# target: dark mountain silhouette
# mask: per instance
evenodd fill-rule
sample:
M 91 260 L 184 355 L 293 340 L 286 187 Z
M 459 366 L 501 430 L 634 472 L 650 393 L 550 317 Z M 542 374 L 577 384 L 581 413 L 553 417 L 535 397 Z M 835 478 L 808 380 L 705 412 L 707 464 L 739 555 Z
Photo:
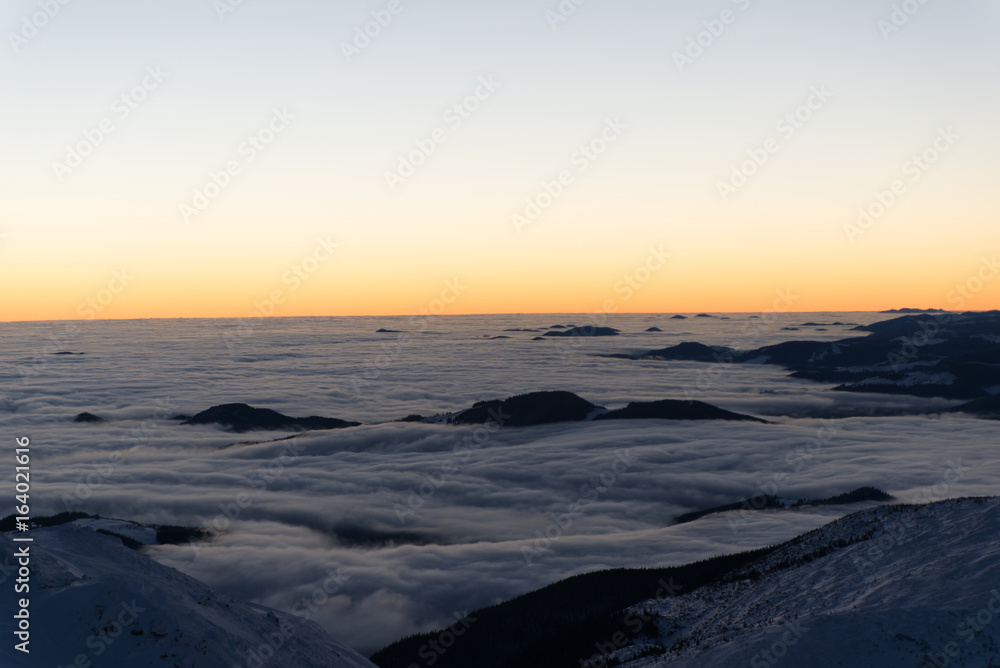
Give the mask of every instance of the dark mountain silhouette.
M 769 422 L 752 416 L 735 413 L 700 401 L 688 400 L 661 400 L 648 402 L 631 402 L 624 408 L 597 415 L 594 420 L 656 419 L 679 420 L 718 420 Z
M 480 401 L 451 419 L 454 424 L 480 424 L 492 421 L 505 426 L 524 426 L 583 420 L 593 411 L 599 407 L 570 392 L 562 391 L 544 391 L 520 395 L 501 400 Z
M 694 521 L 708 515 L 731 511 L 745 510 L 749 511 L 769 509 L 797 509 L 806 506 L 840 505 L 868 501 L 894 501 L 895 497 L 877 488 L 868 486 L 859 488 L 846 493 L 827 498 L 810 500 L 800 499 L 793 501 L 783 500 L 774 495 L 766 494 L 760 494 L 734 503 L 721 505 L 680 515 L 675 519 L 679 524 Z
M 710 362 L 723 360 L 726 353 L 733 354 L 733 349 L 718 346 L 714 347 L 694 342 L 685 342 L 673 346 L 648 352 L 640 357 L 647 359 L 676 360 Z
M 545 333 L 544 336 L 551 337 L 556 336 L 569 337 L 573 336 L 582 337 L 614 336 L 620 334 L 619 330 L 610 327 L 588 326 L 574 327 L 560 331 L 550 331 Z
M 91 413 L 87 412 L 82 412 L 75 417 L 73 421 L 80 423 L 100 423 L 105 421 L 105 419 Z
M 271 409 L 255 408 L 239 402 L 214 406 L 183 421 L 184 425 L 220 424 L 227 427 L 234 432 L 240 433 L 252 430 L 317 430 L 336 429 L 357 426 L 362 423 L 345 421 L 339 419 L 313 416 L 302 418 L 289 417 Z
M 682 420 L 734 420 L 767 422 L 761 419 L 728 411 L 700 401 L 676 400 L 666 400 L 647 402 L 633 402 L 621 409 L 609 411 L 570 392 L 562 391 L 545 391 L 524 394 L 501 400 L 479 401 L 472 408 L 462 411 L 447 419 L 451 424 L 481 424 L 494 421 L 502 426 L 524 426 L 592 420 L 657 419 Z M 442 416 L 423 419 L 427 422 L 442 422 Z
M 942 309 L 931 308 L 927 309 L 907 308 L 902 308 L 885 310 L 878 312 L 884 314 L 907 313 L 941 313 L 946 312 Z
M 1000 394 L 996 394 L 971 401 L 951 409 L 951 412 L 960 412 L 975 415 L 982 418 L 1000 420 Z
M 678 360 L 723 363 L 762 363 L 780 365 L 791 371 L 791 376 L 826 383 L 839 383 L 834 389 L 840 391 L 886 393 L 958 399 L 973 399 L 988 396 L 990 388 L 1000 386 L 1000 311 L 906 315 L 869 325 L 857 326 L 852 329 L 866 334 L 834 341 L 790 341 L 750 350 L 736 350 L 688 342 L 638 355 L 638 359 Z
M 476 402 L 472 407 L 458 412 L 427 417 L 414 413 L 394 421 L 399 422 L 420 422 L 432 424 L 482 424 L 494 421 L 502 426 L 517 427 L 599 419 L 743 420 L 766 422 L 757 418 L 731 412 L 700 401 L 670 400 L 631 403 L 625 408 L 609 412 L 604 408 L 567 391 L 538 391 L 510 397 Z M 289 430 L 293 431 L 338 429 L 359 426 L 360 422 L 315 416 L 301 418 L 291 417 L 270 409 L 253 407 L 241 402 L 214 406 L 193 416 L 179 415 L 172 418 L 186 425 L 220 424 L 237 433 L 258 430 Z M 266 443 L 274 440 L 232 443 L 222 448 Z

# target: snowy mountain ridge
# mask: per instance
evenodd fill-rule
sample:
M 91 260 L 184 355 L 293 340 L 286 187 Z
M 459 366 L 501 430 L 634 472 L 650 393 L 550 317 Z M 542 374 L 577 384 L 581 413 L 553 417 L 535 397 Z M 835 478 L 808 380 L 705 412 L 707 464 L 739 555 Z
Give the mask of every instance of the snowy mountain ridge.
M 350 648 L 331 639 L 317 624 L 279 611 L 227 597 L 192 578 L 125 547 L 119 539 L 73 523 L 30 531 L 32 543 L 14 543 L 11 534 L 0 533 L 0 564 L 16 564 L 15 551 L 29 544 L 31 559 L 30 592 L 31 637 L 30 654 L 16 651 L 8 641 L 0 652 L 0 666 L 19 668 L 40 666 L 122 668 L 149 666 L 186 668 L 372 668 L 374 664 Z M 4 596 L 4 637 L 12 638 L 15 597 Z
M 969 498 L 912 506 L 883 506 L 861 511 L 801 536 L 770 555 L 726 577 L 723 582 L 671 598 L 651 599 L 630 609 L 636 635 L 598 640 L 588 666 L 647 668 L 718 666 L 877 666 L 886 668 L 963 666 L 1000 667 L 1000 509 L 1000 498 Z

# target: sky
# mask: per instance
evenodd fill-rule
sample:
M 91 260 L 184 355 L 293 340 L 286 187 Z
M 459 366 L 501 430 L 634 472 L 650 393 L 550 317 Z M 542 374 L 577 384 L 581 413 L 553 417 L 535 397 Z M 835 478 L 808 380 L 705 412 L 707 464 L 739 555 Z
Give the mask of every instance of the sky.
M 986 0 L 796 2 L 789 0 L 460 1 L 176 0 L 172 2 L 11 0 L 0 11 L 0 282 L 0 320 L 413 314 L 430 308 L 446 314 L 482 313 L 762 311 L 781 293 L 795 295 L 791 311 L 874 310 L 897 307 L 998 308 L 995 164 L 1000 147 L 998 86 L 1000 4 Z

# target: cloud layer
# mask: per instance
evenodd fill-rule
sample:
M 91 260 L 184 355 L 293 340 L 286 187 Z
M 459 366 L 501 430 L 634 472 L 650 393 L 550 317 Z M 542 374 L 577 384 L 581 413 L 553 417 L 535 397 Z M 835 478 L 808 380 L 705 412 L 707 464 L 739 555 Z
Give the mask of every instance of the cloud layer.
M 231 434 L 210 426 L 183 426 L 165 418 L 225 401 L 243 401 L 297 415 L 318 414 L 370 421 L 460 408 L 475 400 L 539 389 L 568 389 L 613 409 L 635 399 L 674 398 L 706 365 L 609 360 L 588 354 L 662 342 L 686 337 L 732 344 L 738 324 L 704 324 L 703 331 L 615 336 L 617 346 L 592 339 L 562 358 L 543 342 L 475 340 L 506 328 L 553 324 L 525 318 L 459 321 L 450 334 L 428 335 L 389 365 L 363 396 L 353 396 L 343 381 L 380 344 L 376 335 L 324 331 L 341 323 L 320 321 L 293 336 L 277 328 L 253 341 L 242 363 L 224 358 L 219 329 L 210 323 L 96 325 L 75 347 L 88 355 L 57 357 L 25 385 L 8 365 L 0 408 L 6 434 L 32 437 L 35 514 L 74 508 L 113 517 L 216 528 L 221 536 L 209 545 L 155 547 L 152 556 L 232 595 L 310 616 L 341 640 L 367 653 L 403 635 L 446 625 L 459 614 L 588 570 L 611 567 L 669 565 L 778 541 L 820 525 L 850 510 L 830 507 L 796 512 L 716 515 L 675 527 L 675 515 L 767 492 L 792 497 L 820 498 L 865 485 L 879 486 L 908 501 L 997 492 L 1000 463 L 983 449 L 995 440 L 996 424 L 958 416 L 843 419 L 780 418 L 777 424 L 629 421 L 490 430 L 483 427 L 386 423 L 224 448 L 233 443 L 283 437 L 282 433 Z M 832 395 L 821 386 L 787 379 L 773 367 L 725 368 L 703 398 L 732 410 L 771 415 L 792 409 L 851 404 L 919 405 L 906 397 Z M 42 324 L 7 328 L 8 347 L 25 361 Z M 649 327 L 703 327 L 653 316 L 636 316 L 614 324 L 629 333 Z M 347 580 L 334 596 L 314 598 L 318 586 L 339 568 Z M 74 424 L 71 417 L 84 409 L 110 419 L 103 424 Z M 296 349 L 299 358 L 273 351 Z

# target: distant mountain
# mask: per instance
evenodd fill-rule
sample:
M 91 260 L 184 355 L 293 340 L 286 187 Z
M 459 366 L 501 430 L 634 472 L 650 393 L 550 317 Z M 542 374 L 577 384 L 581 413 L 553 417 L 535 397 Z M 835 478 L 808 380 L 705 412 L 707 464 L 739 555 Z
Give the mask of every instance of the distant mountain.
M 767 421 L 752 416 L 735 413 L 700 401 L 688 400 L 662 400 L 647 402 L 631 402 L 624 408 L 595 415 L 594 420 L 616 420 L 655 419 L 678 420 L 716 420 L 751 421 L 768 424 Z
M 960 412 L 975 415 L 979 417 L 987 419 L 1000 420 L 1000 394 L 995 394 L 990 396 L 974 400 L 960 405 L 951 409 L 951 412 Z
M 732 355 L 732 349 L 719 346 L 709 346 L 695 342 L 685 342 L 661 349 L 650 351 L 641 357 L 645 359 L 676 360 L 708 362 L 723 361 L 727 352 Z
M 788 509 L 800 509 L 804 507 L 817 506 L 839 505 L 871 501 L 880 502 L 892 501 L 896 498 L 882 490 L 872 487 L 861 487 L 849 492 L 821 499 L 787 499 L 768 494 L 761 494 L 736 502 L 713 507 L 680 515 L 675 520 L 680 524 L 690 522 L 709 515 L 734 511 L 783 510 Z
M 601 408 L 570 392 L 562 391 L 549 391 L 524 394 L 501 400 L 480 401 L 474 404 L 472 408 L 459 412 L 450 420 L 455 424 L 481 424 L 491 421 L 500 423 L 505 426 L 526 426 L 562 422 L 585 420 L 594 411 Z
M 239 433 L 254 430 L 323 430 L 359 426 L 360 422 L 351 422 L 339 419 L 314 416 L 303 418 L 293 418 L 270 409 L 256 408 L 240 403 L 233 403 L 214 406 L 184 420 L 181 424 L 188 425 L 219 424 L 227 427 L 232 431 Z
M 433 423 L 474 424 L 496 423 L 506 427 L 518 427 L 566 422 L 637 419 L 699 420 L 740 420 L 768 423 L 761 419 L 728 411 L 700 401 L 676 400 L 664 400 L 649 402 L 631 402 L 624 408 L 610 411 L 603 407 L 592 403 L 571 392 L 561 391 L 534 392 L 503 399 L 476 402 L 471 408 L 453 413 L 426 418 L 408 416 L 407 421 L 421 421 Z
M 941 313 L 946 312 L 942 309 L 931 308 L 929 309 L 905 308 L 900 308 L 898 309 L 892 309 L 880 311 L 878 313 L 887 314 L 894 314 L 901 313 L 905 314 L 920 313 Z
M 202 583 L 123 545 L 122 540 L 73 523 L 30 531 L 32 543 L 14 543 L 12 534 L 0 532 L 0 564 L 17 564 L 17 552 L 27 546 L 30 554 L 30 655 L 14 649 L 12 626 L 17 604 L 15 595 L 2 596 L 3 631 L 7 639 L 0 649 L 0 665 L 9 668 L 34 668 L 38 666 L 91 666 L 105 668 L 137 668 L 141 666 L 181 666 L 185 668 L 218 668 L 234 666 L 264 666 L 271 668 L 373 668 L 373 664 L 357 652 L 330 638 L 316 623 L 293 615 L 229 598 Z
M 835 341 L 789 341 L 749 350 L 740 350 L 691 342 L 687 342 L 637 355 L 608 355 L 617 358 L 694 361 L 719 364 L 758 363 L 781 365 L 791 371 L 791 377 L 836 384 L 836 391 L 889 393 L 955 399 L 972 399 L 988 396 L 1000 388 L 1000 311 L 907 315 L 852 329 L 865 334 Z
M 542 336 L 551 337 L 598 337 L 619 335 L 620 331 L 612 327 L 589 326 L 582 326 L 580 327 L 572 327 L 567 329 L 548 331 Z
M 609 411 L 568 391 L 538 391 L 510 397 L 476 402 L 468 409 L 427 417 L 417 414 L 411 414 L 397 420 L 399 422 L 420 422 L 432 424 L 483 424 L 494 421 L 504 426 L 518 427 L 589 420 L 607 412 L 608 416 L 600 419 L 663 419 L 696 420 L 709 419 L 766 421 L 754 417 L 737 414 L 700 402 L 683 401 L 637 402 L 617 411 Z M 293 431 L 338 429 L 359 426 L 363 423 L 331 418 L 313 416 L 302 418 L 291 417 L 270 409 L 253 407 L 241 402 L 214 406 L 193 416 L 180 415 L 173 418 L 185 425 L 219 424 L 236 433 L 274 430 Z M 251 441 L 230 444 L 224 447 L 251 445 L 270 441 Z

